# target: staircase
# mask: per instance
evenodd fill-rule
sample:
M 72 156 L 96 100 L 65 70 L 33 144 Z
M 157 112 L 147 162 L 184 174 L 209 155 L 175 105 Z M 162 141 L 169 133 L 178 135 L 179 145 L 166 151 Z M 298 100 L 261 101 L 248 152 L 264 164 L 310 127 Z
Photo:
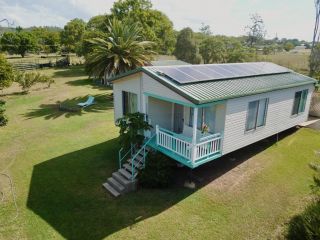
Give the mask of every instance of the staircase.
M 149 146 L 146 146 L 153 137 L 144 142 L 141 148 L 137 150 L 136 146 L 132 146 L 124 155 L 122 155 L 123 149 L 120 149 L 119 154 L 119 171 L 113 172 L 111 177 L 103 185 L 104 188 L 115 197 L 122 195 L 129 192 L 135 191 L 137 187 L 137 176 L 140 170 L 144 168 L 145 162 L 146 157 L 150 150 Z M 124 163 L 123 160 L 128 160 Z

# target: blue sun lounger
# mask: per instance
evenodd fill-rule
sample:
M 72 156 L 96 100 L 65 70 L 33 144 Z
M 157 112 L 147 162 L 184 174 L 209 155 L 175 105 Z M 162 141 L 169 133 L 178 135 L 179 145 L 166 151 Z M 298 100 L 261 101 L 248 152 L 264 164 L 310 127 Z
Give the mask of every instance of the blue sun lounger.
M 89 96 L 86 102 L 76 104 L 78 105 L 78 106 L 83 108 L 86 107 L 90 106 L 91 105 L 95 104 L 94 99 L 94 97 L 90 96 Z

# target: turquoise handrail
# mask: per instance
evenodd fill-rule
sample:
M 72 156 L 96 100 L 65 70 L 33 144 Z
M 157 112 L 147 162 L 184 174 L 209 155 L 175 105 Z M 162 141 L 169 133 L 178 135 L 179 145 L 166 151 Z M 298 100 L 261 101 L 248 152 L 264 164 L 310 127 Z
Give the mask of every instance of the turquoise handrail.
M 135 174 L 135 168 L 134 161 L 139 154 L 140 154 L 142 150 L 144 154 L 143 155 L 143 166 L 145 166 L 145 160 L 146 154 L 145 149 L 147 145 L 156 135 L 155 134 L 149 138 L 137 152 L 132 158 L 131 161 L 131 165 L 132 181 L 134 180 Z M 137 163 L 140 163 L 141 159 L 140 161 Z
M 134 151 L 135 146 L 136 148 L 136 144 L 134 145 L 132 144 L 129 150 L 122 156 L 120 155 L 122 155 L 123 147 L 119 150 L 118 156 L 119 160 L 119 168 L 123 167 L 122 166 L 122 160 L 126 158 L 130 152 L 132 158 Z

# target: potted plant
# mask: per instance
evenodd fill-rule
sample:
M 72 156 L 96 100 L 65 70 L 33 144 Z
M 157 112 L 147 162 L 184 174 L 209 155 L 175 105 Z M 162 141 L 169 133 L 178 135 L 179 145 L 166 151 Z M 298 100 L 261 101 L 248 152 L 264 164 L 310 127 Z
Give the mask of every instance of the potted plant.
M 205 123 L 203 123 L 201 129 L 201 133 L 204 135 L 208 133 L 209 131 L 209 126 Z

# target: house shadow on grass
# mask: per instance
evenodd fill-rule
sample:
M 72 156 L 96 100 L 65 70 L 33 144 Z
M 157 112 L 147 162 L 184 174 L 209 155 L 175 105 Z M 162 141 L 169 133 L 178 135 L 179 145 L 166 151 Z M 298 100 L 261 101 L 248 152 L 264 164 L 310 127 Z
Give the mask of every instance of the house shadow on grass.
M 182 186 L 187 181 L 193 181 L 198 189 L 205 186 L 210 183 L 219 178 L 231 170 L 235 168 L 245 162 L 252 157 L 256 155 L 277 143 L 277 135 L 273 135 L 273 136 L 254 143 L 238 150 L 225 155 L 217 159 L 202 165 L 192 170 L 185 168 L 181 168 L 177 173 L 176 181 L 175 186 Z M 298 128 L 292 128 L 278 134 L 278 141 L 296 132 Z
M 86 102 L 88 98 L 88 95 L 65 100 L 61 102 L 57 102 L 53 104 L 42 104 L 36 109 L 32 109 L 28 112 L 23 115 L 29 119 L 39 117 L 44 117 L 46 120 L 55 119 L 63 116 L 68 118 L 74 116 L 80 116 L 87 113 L 100 113 L 113 108 L 113 98 L 111 94 L 98 94 L 93 96 L 95 99 L 95 104 L 82 109 L 76 105 L 77 103 Z
M 99 144 L 54 158 L 34 166 L 32 175 L 27 203 L 27 207 L 49 224 L 66 239 L 85 239 L 98 240 L 129 226 L 132 227 L 138 222 L 156 215 L 160 213 L 174 205 L 191 194 L 191 190 L 185 189 L 147 190 L 143 190 L 115 199 L 108 194 L 102 185 L 117 167 L 118 162 L 116 158 L 118 147 L 118 140 L 115 139 Z
M 243 162 L 274 144 L 277 139 L 273 136 L 265 140 L 261 141 L 193 170 L 193 175 L 203 179 L 195 190 L 181 187 L 177 182 L 190 179 L 190 171 L 186 168 L 180 168 L 175 172 L 177 181 L 176 185 L 171 188 L 159 190 L 142 189 L 118 198 L 111 197 L 101 186 L 118 167 L 117 154 L 119 141 L 115 139 L 51 159 L 34 166 L 30 186 L 27 207 L 49 224 L 66 239 L 86 239 L 99 240 L 128 227 L 133 228 L 136 223 L 159 214 L 186 198 L 202 187 L 217 179 Z M 295 130 L 291 129 L 280 134 L 280 139 L 292 134 Z M 229 160 L 236 156 L 236 160 Z

